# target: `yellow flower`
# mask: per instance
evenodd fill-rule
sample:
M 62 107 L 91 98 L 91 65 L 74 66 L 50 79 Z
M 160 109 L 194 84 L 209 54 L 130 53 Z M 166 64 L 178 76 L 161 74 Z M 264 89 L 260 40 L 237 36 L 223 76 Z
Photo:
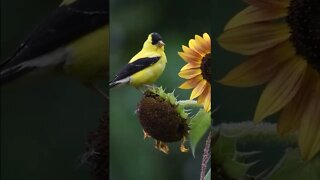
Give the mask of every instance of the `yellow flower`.
M 211 86 L 210 82 L 211 78 L 211 43 L 210 36 L 205 32 L 202 37 L 198 35 L 195 35 L 195 39 L 191 39 L 189 42 L 189 47 L 182 45 L 183 52 L 178 52 L 179 56 L 188 63 L 180 70 L 179 75 L 182 79 L 183 78 L 188 80 L 182 84 L 179 88 L 184 89 L 193 89 L 191 94 L 190 99 L 194 99 L 197 98 L 197 102 L 203 105 L 205 110 L 208 112 L 211 110 Z
M 254 117 L 254 122 L 260 122 L 265 118 L 281 110 L 282 110 L 278 124 L 278 132 L 283 135 L 289 132 L 298 131 L 298 142 L 302 156 L 306 160 L 313 158 L 320 150 L 320 43 L 319 14 L 320 0 L 246 0 L 250 5 L 230 20 L 226 26 L 223 33 L 218 40 L 221 46 L 233 52 L 239 53 L 243 55 L 249 55 L 247 60 L 229 72 L 220 82 L 224 84 L 240 87 L 249 87 L 267 83 L 258 103 Z

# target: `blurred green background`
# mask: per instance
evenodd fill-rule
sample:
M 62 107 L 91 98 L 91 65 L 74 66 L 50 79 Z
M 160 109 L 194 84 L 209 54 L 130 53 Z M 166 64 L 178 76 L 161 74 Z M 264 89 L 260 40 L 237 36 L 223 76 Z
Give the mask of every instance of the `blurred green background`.
M 172 92 L 175 88 L 175 94 L 179 95 L 179 99 L 188 99 L 190 95 L 191 91 L 178 89 L 178 86 L 185 81 L 176 75 L 185 63 L 176 53 L 181 50 L 181 46 L 188 44 L 189 39 L 194 38 L 195 33 L 201 35 L 205 32 L 210 33 L 210 1 L 175 1 L 167 0 L 157 1 L 139 0 L 135 1 L 125 0 L 111 0 L 111 12 L 110 23 L 111 27 L 110 62 L 110 78 L 112 78 L 141 48 L 149 33 L 153 32 L 157 32 L 162 35 L 163 39 L 166 44 L 165 51 L 168 61 L 166 68 L 163 74 L 155 84 L 166 88 L 168 92 Z M 166 155 L 154 148 L 154 140 L 150 139 L 144 140 L 141 126 L 135 112 L 138 103 L 141 98 L 142 94 L 134 88 L 129 86 L 122 86 L 110 90 L 110 141 L 111 145 L 110 154 L 110 179 L 115 180 L 121 180 L 128 179 L 133 180 L 152 179 L 156 180 L 173 179 L 183 179 L 190 180 L 199 179 L 201 159 L 201 155 L 203 151 L 203 145 L 200 143 L 195 159 L 190 152 L 188 153 L 180 153 L 179 148 L 180 142 L 170 144 L 170 154 Z
M 100 96 L 85 87 L 79 82 L 63 77 L 56 77 L 54 78 L 23 84 L 18 84 L 1 88 L 1 179 L 6 180 L 17 180 L 22 179 L 45 180 L 70 179 L 85 180 L 90 179 L 88 167 L 81 162 L 85 149 L 87 134 L 96 129 L 104 111 L 104 103 Z M 19 0 L 1 0 L 1 60 L 3 60 L 11 54 L 19 45 L 26 36 L 53 10 L 62 2 L 59 0 L 31 0 L 27 1 Z

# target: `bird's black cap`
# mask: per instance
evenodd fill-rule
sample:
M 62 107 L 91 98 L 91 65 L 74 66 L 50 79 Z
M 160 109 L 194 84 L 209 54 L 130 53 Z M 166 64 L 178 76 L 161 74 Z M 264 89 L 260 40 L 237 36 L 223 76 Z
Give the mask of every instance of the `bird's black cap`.
M 153 32 L 152 34 L 151 32 L 152 40 L 152 44 L 154 45 L 158 43 L 158 42 L 162 40 L 162 39 L 161 35 L 155 32 Z

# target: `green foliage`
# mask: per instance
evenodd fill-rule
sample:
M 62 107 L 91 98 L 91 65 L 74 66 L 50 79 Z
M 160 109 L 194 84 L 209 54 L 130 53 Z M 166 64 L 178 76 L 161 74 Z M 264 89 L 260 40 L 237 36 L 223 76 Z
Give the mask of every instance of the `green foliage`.
M 212 160 L 214 165 L 215 171 L 223 172 L 223 174 L 225 174 L 230 178 L 239 179 L 243 177 L 246 173 L 250 166 L 250 165 L 237 161 L 236 154 L 237 154 L 236 147 L 236 140 L 235 138 L 227 137 L 220 135 L 219 136 L 212 148 Z
M 307 180 L 318 180 L 320 177 L 320 155 L 317 156 L 313 159 L 309 161 L 303 161 L 301 158 L 298 148 L 294 148 L 296 149 L 288 149 L 283 158 L 274 169 L 274 170 L 269 173 L 268 180 L 279 180 L 283 179 L 298 180 L 306 179 Z
M 246 164 L 239 162 L 233 158 L 227 157 L 223 160 L 222 167 L 223 168 L 225 172 L 230 178 L 239 179 L 245 176 L 250 166 Z
M 305 179 L 310 180 L 316 180 L 320 179 L 320 155 L 309 161 L 306 161 L 302 159 L 298 148 L 294 140 L 294 136 L 286 136 L 279 138 L 274 128 L 277 128 L 271 124 L 264 124 L 255 126 L 251 126 L 251 123 L 230 123 L 219 127 L 223 129 L 213 138 L 217 138 L 212 147 L 212 161 L 213 177 L 222 177 L 228 179 L 246 179 L 251 178 L 271 180 L 280 180 L 284 179 L 297 180 Z M 271 153 L 270 156 L 276 158 L 271 152 L 264 150 L 263 151 L 239 152 L 238 147 L 240 145 L 246 144 L 248 146 L 255 145 L 262 143 L 268 146 L 273 147 L 279 146 L 279 144 L 284 144 L 286 151 L 281 157 L 281 158 L 272 165 L 273 168 L 270 172 L 268 167 L 260 168 L 259 174 L 251 175 L 250 172 L 253 169 L 257 169 L 256 164 L 259 162 L 265 163 L 269 160 L 260 155 Z M 251 160 L 251 164 L 247 162 Z M 234 132 L 241 132 L 242 133 L 236 133 Z
M 209 128 L 210 127 L 211 119 L 210 113 L 206 112 L 204 109 L 200 109 L 198 113 L 192 118 L 190 124 L 191 124 L 190 137 L 191 149 L 194 156 L 195 154 L 195 150 L 197 145 L 206 132 Z
M 212 152 L 213 156 L 212 157 L 214 162 L 218 164 L 222 164 L 225 159 L 225 158 L 229 157 L 231 158 L 234 156 L 236 148 L 236 142 L 235 138 L 223 137 L 225 136 L 219 135 L 219 137 L 215 143 L 212 148 Z
M 210 168 L 205 177 L 205 180 L 211 180 L 211 170 Z

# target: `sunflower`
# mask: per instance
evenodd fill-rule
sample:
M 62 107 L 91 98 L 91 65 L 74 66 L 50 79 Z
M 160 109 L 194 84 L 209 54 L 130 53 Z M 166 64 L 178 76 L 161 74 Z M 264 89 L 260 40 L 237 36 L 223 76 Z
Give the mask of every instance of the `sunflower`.
M 152 87 L 145 92 L 137 108 L 137 112 L 141 126 L 143 127 L 144 139 L 151 138 L 155 139 L 155 148 L 167 154 L 169 153 L 169 147 L 166 143 L 171 143 L 181 141 L 180 150 L 182 152 L 188 152 L 188 150 L 185 146 L 186 139 L 188 135 L 189 131 L 188 121 L 189 121 L 188 115 L 185 111 L 184 106 L 179 104 L 173 92 L 171 93 L 167 93 L 160 87 Z
M 211 43 L 210 36 L 205 32 L 202 37 L 196 34 L 194 39 L 189 40 L 189 47 L 182 45 L 183 52 L 177 52 L 181 58 L 188 63 L 183 67 L 181 69 L 178 75 L 183 78 L 188 80 L 182 84 L 181 84 L 179 88 L 184 89 L 193 89 L 191 94 L 190 99 L 194 99 L 197 98 L 197 102 L 203 105 L 205 110 L 208 112 L 211 110 L 211 86 L 210 82 L 211 78 Z
M 226 25 L 223 33 L 218 39 L 221 46 L 230 51 L 249 56 L 247 60 L 232 70 L 224 77 L 219 81 L 224 84 L 240 87 L 249 87 L 267 83 L 267 84 L 260 97 L 254 117 L 254 122 L 259 122 L 271 115 L 277 112 L 281 112 L 277 126 L 278 133 L 282 135 L 291 132 L 298 132 L 298 143 L 302 157 L 306 160 L 312 159 L 320 150 L 320 51 L 320 0 L 245 0 L 250 5 L 231 19 Z

